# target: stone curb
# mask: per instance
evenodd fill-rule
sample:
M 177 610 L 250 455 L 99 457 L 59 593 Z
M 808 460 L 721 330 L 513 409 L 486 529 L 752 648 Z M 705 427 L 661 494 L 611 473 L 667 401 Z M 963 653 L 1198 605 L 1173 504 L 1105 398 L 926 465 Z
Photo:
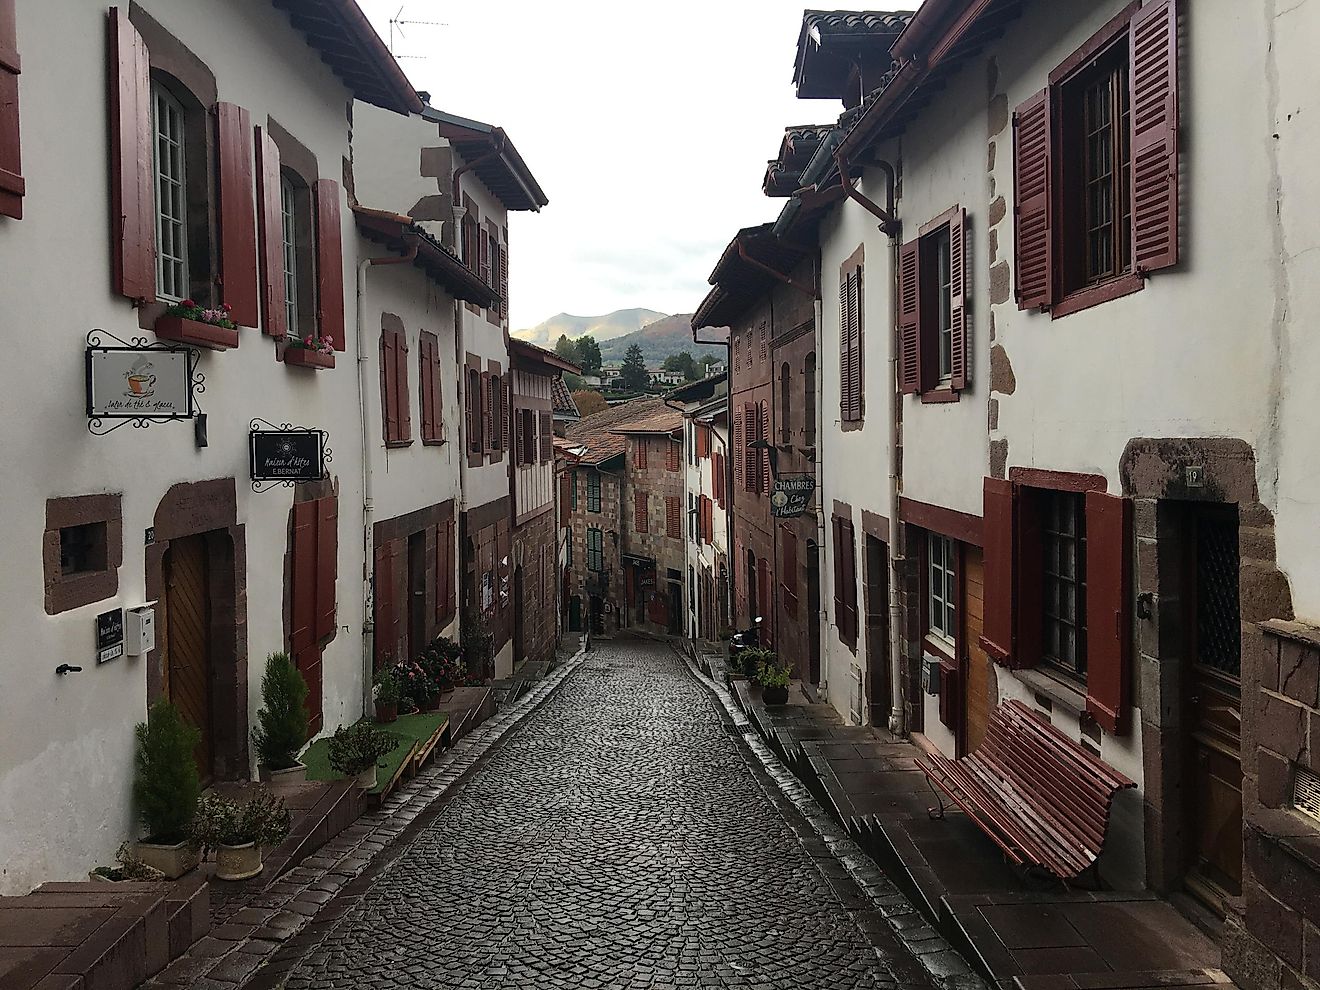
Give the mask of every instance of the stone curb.
M 295 957 L 279 967 L 267 965 L 277 950 L 316 919 L 323 908 L 370 867 L 430 806 L 457 786 L 512 729 L 545 703 L 580 666 L 591 645 L 586 636 L 579 650 L 523 695 L 513 707 L 497 712 L 437 757 L 431 765 L 393 793 L 378 810 L 365 815 L 270 886 L 248 898 L 233 897 L 237 909 L 206 936 L 143 987 L 156 990 L 184 986 L 198 990 L 236 990 L 260 975 L 268 985 L 278 985 L 280 978 L 299 961 Z
M 888 924 L 894 936 L 917 960 L 932 980 L 947 990 L 987 990 L 986 982 L 951 944 L 931 926 L 883 871 L 822 807 L 802 781 L 787 767 L 767 744 L 753 723 L 736 703 L 726 687 L 706 676 L 683 650 L 675 650 L 695 679 L 714 695 L 731 721 L 737 736 L 780 792 L 807 822 Z

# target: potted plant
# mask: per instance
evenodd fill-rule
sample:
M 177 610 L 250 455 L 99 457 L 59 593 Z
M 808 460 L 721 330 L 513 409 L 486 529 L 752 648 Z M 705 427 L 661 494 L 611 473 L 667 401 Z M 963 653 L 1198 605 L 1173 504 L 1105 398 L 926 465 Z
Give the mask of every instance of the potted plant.
M 786 704 L 788 699 L 788 689 L 791 673 L 790 668 L 777 662 L 774 654 L 770 653 L 769 659 L 762 661 L 758 671 L 758 680 L 762 687 L 762 699 L 768 705 L 777 706 Z
M 308 693 L 307 683 L 287 653 L 279 652 L 268 655 L 262 682 L 263 705 L 257 713 L 257 723 L 252 734 L 258 757 L 259 778 L 263 781 L 278 780 L 296 781 L 305 780 L 306 768 L 296 757 L 308 737 L 308 717 L 304 703 Z
M 318 369 L 335 367 L 333 337 L 312 334 L 305 337 L 289 336 L 286 340 L 286 345 L 281 359 L 288 365 Z
M 158 338 L 185 343 L 216 350 L 227 350 L 238 346 L 239 340 L 237 326 L 230 317 L 231 307 L 226 303 L 218 308 L 202 306 L 190 298 L 169 306 L 155 324 L 155 332 Z
M 329 761 L 332 768 L 341 775 L 356 777 L 358 786 L 371 791 L 377 784 L 377 763 L 395 747 L 395 741 L 389 734 L 375 729 L 368 723 L 364 721 L 337 729 L 329 743 Z
M 116 852 L 117 867 L 97 867 L 89 872 L 89 880 L 96 882 L 158 882 L 166 879 L 163 872 L 147 864 L 135 854 L 128 843 L 124 841 Z
M 198 730 L 187 724 L 169 701 L 161 697 L 150 708 L 147 721 L 137 724 L 134 792 L 139 818 L 146 832 L 145 838 L 135 844 L 135 857 L 162 872 L 168 879 L 176 879 L 195 867 L 199 861 L 198 851 L 190 842 L 188 831 L 200 794 L 199 777 L 193 753 L 200 737 Z
M 401 705 L 407 710 L 425 711 L 433 698 L 438 702 L 438 690 L 423 660 L 420 658 L 415 660 L 401 660 L 394 666 L 394 675 L 399 687 Z
M 489 629 L 489 624 L 478 609 L 473 608 L 466 611 L 463 618 L 461 632 L 462 654 L 466 661 L 467 675 L 464 679 L 464 683 L 481 683 L 490 669 L 493 658 L 493 636 Z
M 203 851 L 216 853 L 216 879 L 232 881 L 247 879 L 261 873 L 263 847 L 277 844 L 289 833 L 292 817 L 283 800 L 266 791 L 257 790 L 246 800 L 239 801 L 209 792 L 199 801 L 191 829 L 192 839 Z
M 398 716 L 400 698 L 402 693 L 400 684 L 393 665 L 388 663 L 375 674 L 375 713 L 377 722 L 386 723 L 395 721 Z
M 466 670 L 461 646 L 448 637 L 437 636 L 428 649 L 427 655 L 432 664 L 432 674 L 441 693 L 448 691 L 463 680 Z
M 775 661 L 776 655 L 772 650 L 764 647 L 747 647 L 741 652 L 740 659 L 745 676 L 754 683 L 760 683 L 759 679 L 762 666 Z

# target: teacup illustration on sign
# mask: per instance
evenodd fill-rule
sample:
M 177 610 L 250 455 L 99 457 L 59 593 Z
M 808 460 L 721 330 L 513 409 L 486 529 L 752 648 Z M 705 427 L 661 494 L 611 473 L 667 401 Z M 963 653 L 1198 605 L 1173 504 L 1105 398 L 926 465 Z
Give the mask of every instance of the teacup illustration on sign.
M 151 362 L 143 358 L 134 363 L 125 376 L 128 386 L 125 396 L 143 398 L 153 396 L 156 376 L 150 373 L 153 366 Z

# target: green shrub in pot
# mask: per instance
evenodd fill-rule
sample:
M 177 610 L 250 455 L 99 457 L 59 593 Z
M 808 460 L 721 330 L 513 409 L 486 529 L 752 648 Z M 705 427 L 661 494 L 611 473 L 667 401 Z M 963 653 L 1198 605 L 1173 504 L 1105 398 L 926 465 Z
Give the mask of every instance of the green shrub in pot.
M 306 770 L 296 758 L 308 735 L 308 716 L 305 704 L 309 689 L 302 675 L 287 653 L 279 652 L 268 655 L 262 682 L 263 705 L 257 713 L 257 724 L 252 733 L 263 780 L 277 774 L 284 778 Z
M 375 786 L 375 774 L 377 763 L 397 745 L 395 738 L 385 732 L 379 731 L 365 721 L 336 729 L 329 745 L 329 763 L 337 773 L 358 778 L 359 785 L 369 789 Z
M 187 723 L 173 704 L 161 697 L 150 707 L 147 721 L 136 725 L 135 775 L 133 793 L 138 816 L 147 837 L 135 844 L 135 856 L 173 880 L 197 866 L 198 855 L 189 838 L 189 829 L 201 791 L 194 752 L 200 738 L 199 731 Z

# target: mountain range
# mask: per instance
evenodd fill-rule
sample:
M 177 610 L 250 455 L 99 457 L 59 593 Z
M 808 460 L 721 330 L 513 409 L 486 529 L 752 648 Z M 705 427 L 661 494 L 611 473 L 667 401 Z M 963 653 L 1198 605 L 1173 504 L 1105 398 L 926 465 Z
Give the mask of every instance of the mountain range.
M 600 346 L 602 359 L 605 363 L 622 361 L 629 347 L 634 344 L 640 346 L 648 366 L 657 367 L 670 355 L 686 351 L 697 357 L 707 354 L 723 358 L 726 350 L 722 345 L 695 344 L 692 339 L 690 314 L 665 315 L 649 309 L 638 308 L 621 310 L 600 316 L 577 316 L 561 313 L 531 328 L 512 332 L 515 337 L 552 350 L 561 334 L 573 339 L 590 333 Z M 708 331 L 703 335 L 708 337 L 716 335 Z

